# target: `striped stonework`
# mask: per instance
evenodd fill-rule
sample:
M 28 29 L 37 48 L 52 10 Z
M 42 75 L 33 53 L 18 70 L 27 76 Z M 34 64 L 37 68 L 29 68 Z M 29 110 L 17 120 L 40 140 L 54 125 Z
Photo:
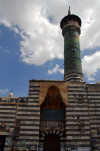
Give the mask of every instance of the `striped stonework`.
M 23 147 L 34 146 L 38 146 L 39 144 L 39 133 L 40 117 L 40 106 L 36 104 L 40 103 L 39 102 L 39 87 L 38 85 L 34 85 L 30 84 L 29 89 L 29 95 L 27 99 L 28 102 L 27 105 L 21 104 L 18 105 L 17 116 L 16 120 L 20 120 L 21 121 L 19 137 L 18 137 L 15 142 L 14 140 L 14 144 L 13 146 L 18 150 L 23 150 Z M 25 140 L 25 144 L 23 144 L 23 140 Z
M 87 96 L 86 85 L 73 84 L 69 84 L 68 89 L 69 87 L 68 94 L 69 105 L 67 106 L 66 107 L 65 116 L 66 114 L 65 121 L 66 139 L 66 146 L 67 148 L 80 147 L 91 147 L 90 141 L 91 143 L 90 132 L 89 116 L 88 111 L 88 103 Z
M 45 129 L 47 128 L 43 129 L 43 132 L 41 129 L 40 134 L 39 143 L 40 141 L 39 145 L 40 143 L 40 147 L 41 145 L 44 146 L 44 140 L 45 136 L 51 134 L 55 134 L 59 136 L 60 136 L 60 148 L 63 146 L 65 146 L 65 137 L 64 132 L 65 134 L 64 129 L 62 130 L 56 128 L 52 129 Z
M 95 151 L 100 150 L 100 134 L 99 130 L 100 128 L 100 84 L 88 84 L 87 87 L 88 96 L 89 106 L 90 123 L 91 134 L 92 144 L 93 151 Z
M 6 135 L 6 138 L 4 151 L 9 150 L 13 147 L 18 150 L 23 150 L 23 149 L 28 146 L 26 145 L 31 146 L 35 145 L 37 146 L 39 142 L 39 134 L 40 116 L 40 106 L 36 104 L 39 102 L 37 93 L 36 95 L 35 93 L 33 97 L 33 94 L 34 92 L 30 94 L 30 91 L 29 93 L 29 97 L 27 98 L 0 98 L 0 123 L 1 127 L 3 124 L 7 130 L 10 129 L 10 131 L 6 132 L 0 132 L 1 135 Z M 18 121 L 20 121 L 20 126 L 17 126 L 16 123 Z M 11 140 L 11 146 L 8 145 L 8 140 Z M 34 86 L 30 86 L 30 89 L 34 88 Z M 15 134 L 17 129 L 18 133 L 19 134 Z M 25 140 L 25 142 L 23 145 L 23 140 Z M 36 88 L 37 90 L 37 87 Z
M 10 151 L 11 149 L 12 148 L 8 148 L 8 140 L 12 140 L 13 133 L 15 120 L 16 110 L 16 106 L 18 105 L 13 102 L 17 100 L 18 99 L 13 100 L 12 98 L 10 101 L 10 98 L 0 98 L 0 135 L 6 135 L 6 137 L 4 151 Z M 2 128 L 3 126 L 6 131 L 2 131 Z
M 21 97 L 17 98 L 13 97 L 12 98 L 8 97 L 1 97 L 0 100 L 0 135 L 6 135 L 6 137 L 4 151 L 10 151 L 13 146 L 16 150 L 22 150 L 26 148 L 26 147 L 30 148 L 30 146 L 34 146 L 42 148 L 44 147 L 44 139 L 46 135 L 51 134 L 55 134 L 60 136 L 60 149 L 61 147 L 64 151 L 65 146 L 66 148 L 89 147 L 94 151 L 99 151 L 100 143 L 100 88 L 100 84 L 73 83 L 69 83 L 64 81 L 51 81 L 53 82 L 47 81 L 37 81 L 39 80 L 29 84 L 29 93 L 28 97 Z M 63 100 L 66 104 L 65 113 L 65 120 L 61 122 L 62 121 L 41 121 L 41 105 L 47 93 L 48 88 L 54 84 L 59 88 Z M 11 144 L 9 145 L 8 143 L 11 139 Z

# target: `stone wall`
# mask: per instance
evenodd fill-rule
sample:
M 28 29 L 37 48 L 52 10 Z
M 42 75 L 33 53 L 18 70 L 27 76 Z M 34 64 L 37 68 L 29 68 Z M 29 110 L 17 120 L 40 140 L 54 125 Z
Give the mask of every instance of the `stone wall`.
M 66 148 L 87 147 L 92 147 L 94 151 L 95 151 L 99 150 L 100 144 L 100 116 L 99 118 L 100 110 L 100 85 L 98 84 L 75 83 L 69 83 L 62 80 L 31 80 L 30 82 L 29 89 L 29 93 L 28 97 L 16 98 L 4 97 L 0 98 L 0 134 L 2 135 L 6 135 L 6 138 L 4 151 L 8 151 L 12 148 L 10 147 L 14 147 L 18 150 L 23 150 L 23 148 L 33 146 L 39 147 L 39 145 L 43 147 L 44 143 L 44 137 L 48 134 L 56 134 L 60 136 L 60 145 L 62 148 L 66 145 Z M 43 102 L 48 91 L 48 89 L 52 86 L 56 86 L 59 90 L 61 94 L 63 102 L 64 102 L 66 106 L 65 113 L 65 123 L 64 125 L 60 125 L 60 123 L 52 126 L 53 125 L 45 126 L 41 125 L 41 105 Z M 8 140 L 11 140 L 11 145 L 8 144 Z M 22 142 L 25 141 L 24 143 Z
M 67 106 L 66 107 L 66 139 L 66 146 L 70 148 L 83 147 L 91 147 L 91 142 L 90 131 L 89 116 L 88 111 L 89 113 L 88 104 L 87 93 L 86 88 L 86 84 L 78 84 L 72 83 L 74 84 L 69 84 L 68 89 L 69 89 L 68 92 L 69 105 Z
M 91 137 L 91 141 L 92 139 L 91 143 L 93 150 L 93 151 L 97 151 L 100 150 L 100 131 L 99 133 L 100 125 L 100 84 L 88 84 L 87 87 L 88 96 L 89 108 L 90 123 Z

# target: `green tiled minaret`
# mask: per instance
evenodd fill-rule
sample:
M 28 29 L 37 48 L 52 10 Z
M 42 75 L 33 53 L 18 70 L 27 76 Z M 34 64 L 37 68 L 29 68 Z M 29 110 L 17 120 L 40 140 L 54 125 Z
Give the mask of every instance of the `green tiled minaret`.
M 60 26 L 62 30 L 62 32 L 64 39 L 64 79 L 67 81 L 74 81 L 83 82 L 83 77 L 81 61 L 80 46 L 79 38 L 80 34 L 81 20 L 79 17 L 73 14 L 71 14 L 71 11 L 69 6 L 68 15 L 63 18 L 60 23 Z

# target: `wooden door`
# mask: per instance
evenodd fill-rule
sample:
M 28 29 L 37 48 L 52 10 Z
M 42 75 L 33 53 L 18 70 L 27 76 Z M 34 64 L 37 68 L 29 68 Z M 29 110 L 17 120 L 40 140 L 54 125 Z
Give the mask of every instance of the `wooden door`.
M 0 135 L 0 151 L 4 151 L 5 142 L 6 136 L 4 135 Z
M 54 134 L 48 134 L 50 135 L 46 135 L 44 139 L 44 151 L 60 151 L 60 137 L 58 135 Z

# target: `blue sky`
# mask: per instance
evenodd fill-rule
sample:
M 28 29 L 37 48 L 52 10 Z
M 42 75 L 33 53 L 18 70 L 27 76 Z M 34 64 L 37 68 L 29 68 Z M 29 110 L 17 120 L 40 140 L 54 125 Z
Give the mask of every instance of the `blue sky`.
M 48 79 L 63 80 L 64 66 L 63 54 L 64 52 L 64 41 L 60 27 L 60 22 L 62 18 L 68 14 L 68 8 L 70 5 L 72 13 L 78 15 L 82 19 L 82 23 L 80 39 L 81 56 L 82 60 L 82 65 L 84 77 L 84 81 L 87 83 L 97 83 L 100 79 L 100 39 L 100 21 L 99 17 L 100 11 L 100 1 L 95 2 L 95 0 L 91 0 L 91 4 L 89 0 L 80 1 L 78 0 L 72 1 L 74 0 L 58 0 L 60 1 L 53 0 L 49 1 L 45 0 L 41 1 L 41 0 L 36 1 L 28 0 L 16 0 L 18 1 L 12 0 L 0 0 L 0 73 L 1 71 L 0 78 L 0 96 L 7 97 L 12 90 L 14 97 L 27 97 L 29 88 L 29 80 L 34 79 Z

